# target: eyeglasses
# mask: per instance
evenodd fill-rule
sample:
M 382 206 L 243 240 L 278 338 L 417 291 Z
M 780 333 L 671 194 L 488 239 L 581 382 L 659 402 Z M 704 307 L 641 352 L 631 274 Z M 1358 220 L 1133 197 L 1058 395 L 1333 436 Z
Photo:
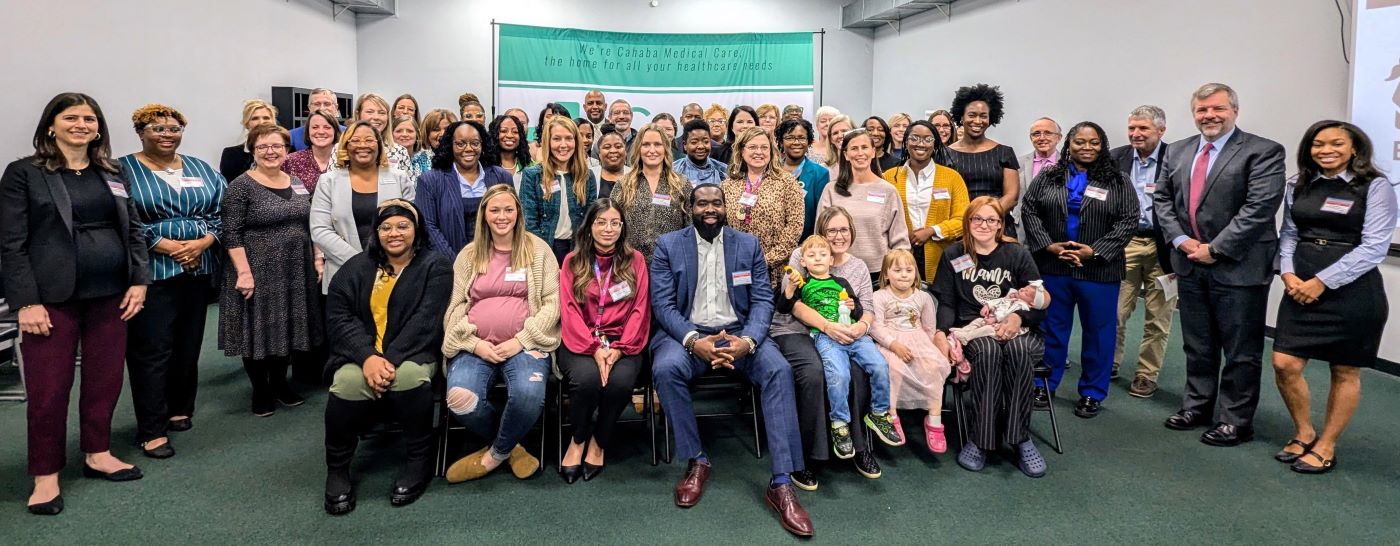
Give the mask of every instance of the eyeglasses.
M 974 216 L 969 219 L 969 223 L 972 225 L 984 225 L 990 227 L 996 227 L 1002 225 L 1002 221 L 1000 218 L 990 217 L 992 218 L 986 217 Z
M 351 145 L 359 146 L 368 145 L 377 145 L 379 141 L 375 138 L 370 138 L 366 139 L 362 138 L 352 138 L 347 142 Z
M 745 152 L 767 152 L 771 150 L 771 147 L 768 145 L 748 145 L 743 148 Z
M 907 137 L 908 143 L 913 144 L 928 144 L 930 145 L 936 142 L 936 136 L 921 137 L 913 136 L 912 135 Z
M 282 151 L 287 147 L 283 144 L 265 144 L 261 145 L 255 146 L 255 151 L 260 152 Z
M 937 128 L 947 128 L 951 129 L 952 127 L 951 123 L 933 123 L 934 127 Z
M 148 126 L 147 129 L 154 134 L 160 135 L 165 134 L 181 134 L 185 130 L 183 126 L 176 125 L 174 126 Z
M 480 149 L 482 146 L 482 140 L 472 140 L 470 141 L 454 141 L 453 144 L 454 148 L 459 149 Z
M 593 227 L 598 229 L 611 228 L 616 229 L 621 228 L 624 224 L 624 222 L 620 220 L 610 220 L 598 219 L 593 222 Z
M 412 230 L 413 226 L 411 223 L 404 221 L 396 224 L 384 223 L 377 227 L 380 234 L 388 234 L 394 232 L 406 233 Z
M 1030 138 L 1034 139 L 1041 138 L 1047 138 L 1061 135 L 1059 133 L 1051 131 L 1036 131 L 1031 133 L 1030 134 Z
M 850 236 L 852 232 L 852 230 L 848 228 L 830 228 L 825 230 L 825 235 L 829 238 L 835 237 L 839 236 L 844 238 Z
M 807 141 L 807 137 L 801 136 L 792 135 L 788 135 L 783 137 L 782 141 L 786 143 L 801 143 Z

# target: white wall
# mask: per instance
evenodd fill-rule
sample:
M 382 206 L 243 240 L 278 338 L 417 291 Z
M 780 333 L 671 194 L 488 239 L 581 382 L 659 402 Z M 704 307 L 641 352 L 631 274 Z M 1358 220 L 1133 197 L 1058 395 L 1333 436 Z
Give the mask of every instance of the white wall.
M 408 91 L 416 96 L 422 109 L 441 107 L 456 111 L 457 97 L 465 91 L 475 92 L 490 109 L 491 91 L 491 22 L 633 32 L 710 33 L 813 31 L 826 28 L 824 101 L 845 110 L 868 111 L 871 104 L 871 40 L 868 36 L 840 29 L 840 6 L 849 0 L 661 0 L 659 8 L 648 7 L 648 0 L 518 0 L 508 1 L 466 0 L 413 0 L 400 2 L 398 18 L 362 18 L 359 23 L 358 45 L 360 72 L 359 88 L 392 97 Z M 541 105 L 529 105 L 528 111 L 533 119 Z
M 32 152 L 31 135 L 46 103 L 58 92 L 82 91 L 96 98 L 111 126 L 113 154 L 118 157 L 140 149 L 130 123 L 130 113 L 144 104 L 157 101 L 177 108 L 190 120 L 181 150 L 217 166 L 220 150 L 239 139 L 242 100 L 257 97 L 269 100 L 271 86 L 324 86 L 354 92 L 357 81 L 354 17 L 346 15 L 333 22 L 329 3 L 323 0 L 238 0 L 234 1 L 146 0 L 63 0 L 59 2 L 0 0 L 0 33 L 8 47 L 0 62 L 0 84 L 13 115 L 9 130 L 0 132 L 0 149 L 5 162 Z M 310 46 L 320 53 L 308 54 Z

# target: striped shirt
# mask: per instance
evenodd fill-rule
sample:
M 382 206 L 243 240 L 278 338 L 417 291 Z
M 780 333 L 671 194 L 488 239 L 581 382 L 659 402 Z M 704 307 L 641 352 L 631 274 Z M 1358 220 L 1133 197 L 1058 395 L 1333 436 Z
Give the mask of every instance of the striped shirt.
M 225 178 L 203 160 L 180 154 L 183 166 L 178 178 L 170 176 L 176 182 L 168 182 L 153 172 L 131 154 L 118 160 L 130 185 L 131 196 L 149 248 L 153 248 L 162 240 L 168 238 L 181 241 L 198 239 L 207 234 L 213 234 L 217 241 L 220 236 L 221 221 L 220 208 L 226 185 Z M 162 253 L 151 252 L 149 261 L 154 281 L 169 279 L 184 272 L 183 267 L 171 257 Z M 195 274 L 211 274 L 217 271 L 222 250 L 216 243 L 200 256 L 200 266 L 191 272 Z

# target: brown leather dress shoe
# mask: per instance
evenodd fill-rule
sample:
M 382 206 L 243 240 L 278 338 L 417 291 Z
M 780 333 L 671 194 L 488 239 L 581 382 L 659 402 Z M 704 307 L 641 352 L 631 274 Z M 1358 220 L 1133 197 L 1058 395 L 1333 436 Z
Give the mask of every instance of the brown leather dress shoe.
M 711 469 L 710 464 L 691 459 L 689 463 L 686 473 L 676 486 L 675 495 L 676 504 L 680 507 L 687 508 L 694 506 L 700 501 L 703 494 L 704 486 L 710 475 Z
M 789 483 L 776 487 L 770 487 L 766 488 L 765 498 L 767 505 L 778 514 L 782 527 L 789 532 L 800 537 L 811 537 L 813 533 L 813 527 L 809 515 L 800 504 L 794 489 Z

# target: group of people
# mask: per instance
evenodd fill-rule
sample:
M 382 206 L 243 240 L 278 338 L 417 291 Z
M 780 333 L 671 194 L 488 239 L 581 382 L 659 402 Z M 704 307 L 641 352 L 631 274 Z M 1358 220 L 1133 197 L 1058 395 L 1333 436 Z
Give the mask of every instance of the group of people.
M 519 107 L 489 121 L 478 98 L 464 94 L 457 109 L 420 113 L 414 97 L 359 96 L 352 118 L 341 120 L 332 91 L 312 92 L 308 121 L 293 132 L 277 125 L 273 105 L 250 99 L 242 110 L 246 138 L 224 151 L 219 170 L 178 150 L 189 120 L 174 107 L 150 103 L 130 116 L 142 150 L 113 160 L 108 122 L 92 96 L 61 93 L 46 106 L 34 134 L 34 154 L 9 164 L 0 182 L 0 252 L 6 301 L 18 312 L 27 369 L 31 513 L 56 515 L 75 350 L 82 350 L 81 433 L 85 475 L 116 481 L 139 480 L 143 472 L 110 452 L 111 420 L 127 363 L 143 455 L 158 459 L 175 456 L 171 434 L 193 428 L 199 354 L 208 302 L 219 303 L 218 345 L 242 360 L 251 384 L 251 413 L 264 418 L 305 402 L 288 381 L 327 385 L 325 510 L 344 515 L 357 505 L 350 469 L 360 434 L 385 413 L 401 427 L 406 456 L 389 496 L 396 507 L 418 500 L 432 480 L 434 382 L 452 416 L 486 444 L 448 468 L 451 483 L 478 479 L 505 465 L 520 480 L 536 475 L 542 465 L 520 442 L 541 415 L 551 375 L 561 376 L 572 432 L 558 472 L 566 483 L 596 479 L 604 469 L 615 424 L 626 407 L 665 412 L 686 470 L 674 490 L 678 507 L 699 504 L 712 470 L 697 428 L 689 385 L 704 374 L 729 373 L 757 386 L 773 469 L 764 499 L 788 532 L 809 537 L 814 528 L 794 489 L 817 490 L 816 464 L 846 458 L 867 479 L 882 476 L 871 439 L 894 447 L 907 443 L 898 410 L 923 416 L 924 446 L 935 454 L 949 449 L 941 416 L 946 383 L 966 383 L 972 401 L 957 464 L 979 472 L 992 452 L 1010 444 L 1021 472 L 1039 478 L 1048 468 L 1026 429 L 1033 408 L 1050 404 L 1064 375 L 1076 308 L 1083 333 L 1075 414 L 1088 419 L 1100 414 L 1123 356 L 1124 326 L 1143 291 L 1148 315 L 1130 395 L 1153 396 L 1174 308 L 1180 306 L 1188 378 L 1180 410 L 1165 421 L 1171 429 L 1207 428 L 1200 440 L 1221 447 L 1249 441 L 1259 394 L 1267 292 L 1276 268 L 1286 286 L 1272 356 L 1280 390 L 1298 430 L 1275 457 L 1300 473 L 1325 473 L 1336 466 L 1336 444 L 1359 399 L 1359 369 L 1374 363 L 1387 310 L 1379 272 L 1397 218 L 1392 185 L 1370 164 L 1371 143 L 1358 128 L 1340 121 L 1318 121 L 1300 139 L 1297 177 L 1285 182 L 1283 146 L 1235 127 L 1239 98 L 1224 84 L 1205 84 L 1189 97 L 1198 134 L 1168 145 L 1164 111 L 1143 105 L 1127 115 L 1128 144 L 1111 150 L 1106 129 L 1087 120 L 1064 131 L 1049 117 L 1031 124 L 1032 153 L 1022 156 L 986 134 L 1003 119 L 1003 96 L 996 87 L 981 84 L 959 88 L 950 107 L 924 119 L 868 117 L 862 124 L 824 105 L 809 123 L 800 106 L 690 106 L 633 128 L 631 105 L 591 90 L 577 119 L 558 103 L 544 106 L 533 129 Z M 1303 367 L 1311 358 L 1330 362 L 1333 384 L 1321 433 L 1312 424 Z M 648 380 L 655 385 L 660 407 L 633 392 Z M 505 400 L 487 397 L 502 382 Z

